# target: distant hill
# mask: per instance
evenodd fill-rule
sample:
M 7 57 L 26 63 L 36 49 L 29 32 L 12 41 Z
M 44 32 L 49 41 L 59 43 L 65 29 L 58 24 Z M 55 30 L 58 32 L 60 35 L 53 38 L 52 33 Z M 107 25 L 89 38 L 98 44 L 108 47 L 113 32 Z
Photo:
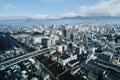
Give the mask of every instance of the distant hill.
M 0 24 L 24 24 L 22 25 L 27 24 L 40 24 L 42 25 L 47 24 L 45 25 L 52 24 L 76 24 L 87 23 L 85 24 L 89 23 L 87 24 L 94 23 L 103 23 L 101 22 L 107 23 L 105 22 L 109 23 L 113 22 L 111 23 L 120 23 L 120 17 L 116 17 L 106 16 L 89 16 L 85 17 L 79 16 L 75 16 L 77 17 L 65 17 L 57 19 L 44 19 L 46 20 L 31 18 L 27 18 L 21 19 L 23 18 L 17 19 L 11 19 L 7 20 L 7 19 L 0 20 Z

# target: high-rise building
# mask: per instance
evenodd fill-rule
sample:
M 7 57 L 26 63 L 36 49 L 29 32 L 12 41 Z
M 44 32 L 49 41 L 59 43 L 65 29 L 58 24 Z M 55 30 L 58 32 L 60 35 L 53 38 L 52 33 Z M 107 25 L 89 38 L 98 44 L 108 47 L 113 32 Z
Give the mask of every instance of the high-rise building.
M 75 53 L 78 55 L 82 54 L 82 49 L 78 47 L 76 47 L 76 49 Z
M 70 30 L 65 28 L 63 30 L 63 36 L 67 38 L 68 40 L 70 37 Z
M 43 38 L 42 41 L 42 45 L 46 48 L 51 46 L 51 39 L 45 38 Z
M 75 35 L 76 34 L 72 33 L 70 35 L 70 39 L 73 43 L 75 40 Z

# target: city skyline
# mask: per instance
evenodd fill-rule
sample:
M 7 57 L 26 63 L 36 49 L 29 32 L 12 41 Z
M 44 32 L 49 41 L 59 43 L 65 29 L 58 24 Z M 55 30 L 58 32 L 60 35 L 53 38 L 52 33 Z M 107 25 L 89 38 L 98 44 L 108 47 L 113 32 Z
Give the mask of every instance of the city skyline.
M 120 8 L 119 10 L 120 4 L 120 0 L 90 0 L 92 1 L 86 0 L 82 1 L 82 0 L 71 1 L 65 0 L 23 0 L 25 1 L 21 0 L 0 0 L 0 8 L 1 6 L 0 11 L 1 11 L 0 16 L 3 17 L 19 17 L 17 16 L 22 17 L 26 17 L 42 19 L 50 18 L 54 19 L 63 17 L 67 17 L 84 16 L 120 16 Z
M 120 0 L 0 0 L 0 80 L 120 80 Z

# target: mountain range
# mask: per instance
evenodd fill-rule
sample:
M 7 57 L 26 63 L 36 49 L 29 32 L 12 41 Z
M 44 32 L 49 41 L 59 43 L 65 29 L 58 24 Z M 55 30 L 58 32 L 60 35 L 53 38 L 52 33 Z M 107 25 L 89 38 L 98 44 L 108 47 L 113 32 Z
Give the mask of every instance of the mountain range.
M 100 24 L 105 23 L 111 23 L 111 22 L 115 24 L 120 23 L 120 17 L 106 16 L 89 16 L 85 17 L 79 16 L 75 16 L 77 17 L 64 17 L 57 19 L 43 19 L 29 18 L 24 18 L 20 17 L 22 18 L 9 19 L 5 18 L 4 20 L 3 16 L 1 20 L 0 18 L 0 24 L 24 24 L 22 25 L 27 24 L 25 25 L 31 24 L 29 25 L 34 24 L 42 25 L 47 24 L 45 25 L 54 24 L 76 24 L 87 23 L 85 24 L 89 23 L 87 24 L 96 23 L 102 23 Z

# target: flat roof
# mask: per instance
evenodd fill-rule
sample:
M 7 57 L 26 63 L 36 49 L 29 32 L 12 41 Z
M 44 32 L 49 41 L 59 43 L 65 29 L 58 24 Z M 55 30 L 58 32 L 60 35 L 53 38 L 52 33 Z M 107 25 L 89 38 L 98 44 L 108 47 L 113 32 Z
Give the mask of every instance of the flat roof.
M 68 63 L 73 64 L 79 61 L 76 59 L 74 60 L 73 60 Z
M 113 55 L 113 53 L 106 51 L 102 53 L 102 54 L 110 56 L 111 55 Z
M 68 54 L 66 54 L 60 57 L 60 58 L 64 60 L 70 57 Z

